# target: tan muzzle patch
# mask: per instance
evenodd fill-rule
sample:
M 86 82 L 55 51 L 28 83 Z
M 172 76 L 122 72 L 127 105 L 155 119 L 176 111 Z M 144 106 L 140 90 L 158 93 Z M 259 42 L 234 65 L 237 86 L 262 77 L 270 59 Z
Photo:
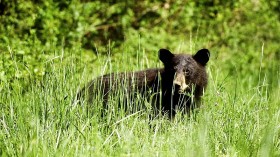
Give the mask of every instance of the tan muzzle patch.
M 180 86 L 179 93 L 183 93 L 188 87 L 188 84 L 187 86 L 184 74 L 180 73 L 176 73 L 174 81 L 173 80 L 174 85 L 179 85 Z

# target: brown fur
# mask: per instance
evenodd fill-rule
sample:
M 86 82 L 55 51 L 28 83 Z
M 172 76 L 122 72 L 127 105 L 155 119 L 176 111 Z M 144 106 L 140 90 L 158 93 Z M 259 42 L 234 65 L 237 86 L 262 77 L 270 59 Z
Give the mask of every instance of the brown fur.
M 174 116 L 177 108 L 186 111 L 188 111 L 196 106 L 195 105 L 200 99 L 207 85 L 207 74 L 205 68 L 210 56 L 210 52 L 206 49 L 199 50 L 195 55 L 181 54 L 172 54 L 169 50 L 163 49 L 159 49 L 159 59 L 164 63 L 164 68 L 148 69 L 142 71 L 114 74 L 114 73 L 101 76 L 92 81 L 78 93 L 77 98 L 85 97 L 87 91 L 87 99 L 88 103 L 93 103 L 94 93 L 96 93 L 97 88 L 102 91 L 103 101 L 106 107 L 109 95 L 120 88 L 124 89 L 128 93 L 141 93 L 142 96 L 148 98 L 155 110 L 161 111 L 168 114 L 170 116 Z

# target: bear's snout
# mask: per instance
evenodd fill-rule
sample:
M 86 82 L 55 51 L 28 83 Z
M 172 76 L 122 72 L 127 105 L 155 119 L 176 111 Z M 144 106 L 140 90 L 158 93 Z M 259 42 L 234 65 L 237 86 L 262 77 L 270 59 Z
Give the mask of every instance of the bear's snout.
M 175 76 L 173 83 L 175 86 L 179 86 L 179 91 L 178 89 L 179 94 L 183 93 L 188 87 L 188 85 L 186 83 L 185 77 L 183 73 L 176 73 Z

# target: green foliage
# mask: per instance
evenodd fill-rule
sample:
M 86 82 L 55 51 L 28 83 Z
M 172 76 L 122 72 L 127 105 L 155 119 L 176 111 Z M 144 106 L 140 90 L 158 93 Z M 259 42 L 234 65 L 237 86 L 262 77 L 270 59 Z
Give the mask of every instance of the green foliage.
M 110 41 L 110 47 L 116 49 L 110 53 L 120 57 L 125 48 L 131 55 L 136 55 L 136 49 L 140 47 L 148 52 L 154 52 L 163 47 L 175 50 L 193 52 L 197 49 L 204 47 L 211 48 L 215 55 L 228 65 L 227 69 L 232 72 L 236 71 L 247 74 L 248 72 L 253 74 L 255 70 L 255 64 L 250 64 L 259 62 L 259 56 L 262 46 L 269 47 L 269 51 L 264 51 L 264 56 L 263 65 L 265 69 L 271 69 L 268 58 L 276 58 L 278 61 L 280 57 L 278 44 L 279 42 L 280 13 L 277 9 L 280 3 L 276 1 L 269 2 L 265 1 L 248 2 L 240 1 L 233 2 L 219 1 L 155 1 L 151 2 L 145 1 L 124 1 L 120 2 L 110 1 L 78 1 L 74 0 L 54 1 L 35 1 L 31 0 L 25 1 L 17 0 L 19 1 L 1 1 L 1 15 L 0 20 L 2 24 L 0 27 L 0 48 L 5 53 L 9 53 L 8 46 L 13 50 L 19 48 L 18 43 L 23 44 L 25 48 L 31 44 L 35 44 L 38 49 L 33 52 L 25 52 L 24 56 L 31 58 L 44 58 L 50 53 L 45 51 L 56 51 L 50 49 L 58 46 L 64 48 L 82 48 L 81 51 L 93 52 L 97 54 L 106 55 L 108 50 L 107 46 Z M 44 67 L 39 70 L 45 72 Z

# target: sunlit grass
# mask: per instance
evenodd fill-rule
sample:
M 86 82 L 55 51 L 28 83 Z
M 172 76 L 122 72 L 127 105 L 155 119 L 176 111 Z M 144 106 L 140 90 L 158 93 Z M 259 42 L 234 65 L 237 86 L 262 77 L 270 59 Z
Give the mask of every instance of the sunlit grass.
M 22 89 L 20 78 L 4 85 L 0 95 L 1 100 L 0 125 L 1 129 L 0 136 L 0 155 L 5 156 L 280 156 L 280 136 L 279 88 L 270 88 L 266 78 L 273 76 L 267 71 L 263 70 L 257 82 L 249 76 L 243 78 L 237 73 L 229 76 L 213 57 L 207 69 L 209 74 L 209 85 L 206 91 L 201 108 L 192 115 L 176 115 L 175 119 L 169 120 L 164 116 L 153 119 L 149 119 L 150 110 L 144 108 L 137 111 L 128 113 L 118 106 L 127 98 L 126 92 L 116 90 L 115 96 L 111 97 L 109 101 L 110 108 L 107 110 L 107 114 L 103 117 L 99 109 L 103 104 L 101 99 L 96 99 L 91 106 L 84 102 L 80 104 L 73 104 L 73 99 L 80 88 L 94 77 L 102 73 L 113 72 L 116 65 L 111 64 L 106 57 L 103 62 L 105 66 L 99 65 L 93 75 L 92 70 L 85 69 L 79 72 L 75 65 L 80 63 L 73 60 L 60 58 L 57 64 L 53 62 L 57 60 L 46 62 L 51 70 L 40 80 L 30 78 L 26 89 Z M 134 104 L 129 105 L 138 105 L 143 102 L 142 97 L 135 97 Z M 140 69 L 136 64 L 135 69 Z M 101 97 L 97 93 L 96 98 Z

